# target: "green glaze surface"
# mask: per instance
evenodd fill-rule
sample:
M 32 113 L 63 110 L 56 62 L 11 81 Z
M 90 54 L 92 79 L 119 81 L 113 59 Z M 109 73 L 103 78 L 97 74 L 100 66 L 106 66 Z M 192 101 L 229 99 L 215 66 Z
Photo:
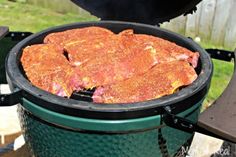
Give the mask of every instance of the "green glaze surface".
M 107 120 L 90 119 L 68 116 L 53 112 L 42 108 L 24 99 L 24 104 L 18 106 L 18 112 L 22 128 L 26 142 L 35 157 L 161 157 L 174 156 L 187 141 L 192 138 L 193 134 L 186 133 L 166 126 L 143 131 L 138 130 L 141 128 L 144 129 L 148 129 L 153 123 L 157 122 L 156 127 L 157 127 L 161 124 L 160 120 L 160 116 L 147 117 L 145 118 L 131 119 L 117 122 L 113 120 L 105 121 Z M 179 116 L 185 117 L 193 121 L 196 121 L 199 113 L 200 103 L 198 103 L 191 108 L 179 114 Z M 109 127 L 114 127 L 119 126 L 114 130 L 133 131 L 135 130 L 139 132 L 127 132 L 122 134 L 114 133 L 107 133 L 107 131 L 115 129 Z M 75 128 L 73 125 L 83 130 L 89 128 L 90 131 L 74 131 L 62 128 L 65 127 Z M 50 125 L 49 123 L 60 125 L 62 127 L 58 127 L 54 125 Z M 101 132 L 101 127 L 98 125 L 102 125 L 105 129 Z M 36 116 L 43 120 L 33 117 L 35 116 Z M 50 122 L 45 124 L 45 121 Z M 100 132 L 96 132 L 95 130 L 100 131 Z M 128 126 L 133 125 L 135 126 Z
M 71 116 L 58 113 L 48 110 L 37 105 L 25 99 L 23 99 L 23 104 L 24 108 L 28 110 L 30 112 L 35 116 L 41 119 L 54 124 L 68 128 L 74 129 L 78 129 L 94 131 L 108 131 L 113 132 L 128 131 L 141 130 L 150 128 L 157 127 L 160 125 L 160 115 L 142 118 L 131 119 L 125 120 L 106 120 L 92 119 L 76 117 Z
M 123 134 L 111 134 L 101 133 L 77 132 L 59 128 L 47 125 L 41 122 L 36 120 L 29 116 L 22 107 L 19 107 L 20 119 L 24 133 L 24 137 L 28 145 L 35 157 L 156 157 L 160 152 L 158 146 L 158 135 L 156 129 L 144 132 L 137 133 Z

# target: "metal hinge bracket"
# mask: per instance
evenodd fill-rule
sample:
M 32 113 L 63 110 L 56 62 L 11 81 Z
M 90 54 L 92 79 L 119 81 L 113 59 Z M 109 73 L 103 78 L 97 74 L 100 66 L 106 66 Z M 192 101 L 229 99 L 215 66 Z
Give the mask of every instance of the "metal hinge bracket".
M 169 106 L 165 106 L 167 107 L 164 107 L 164 109 L 166 113 L 166 114 L 163 115 L 163 120 L 165 124 L 169 126 L 186 132 L 193 133 L 195 130 L 196 124 L 189 120 L 178 116 L 171 113 L 171 108 Z

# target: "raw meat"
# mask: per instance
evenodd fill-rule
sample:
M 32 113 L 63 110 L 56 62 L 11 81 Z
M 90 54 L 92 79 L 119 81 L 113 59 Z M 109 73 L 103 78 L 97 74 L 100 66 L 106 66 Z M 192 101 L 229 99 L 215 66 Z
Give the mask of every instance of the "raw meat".
M 63 52 L 60 47 L 57 46 L 52 44 L 40 44 L 38 45 L 34 45 L 26 47 L 23 51 L 23 56 L 22 54 L 21 60 L 22 64 L 28 78 L 32 83 L 34 85 L 42 89 L 57 95 L 65 97 L 70 97 L 74 89 L 73 84 L 73 78 L 74 70 L 66 58 L 63 54 Z
M 146 48 L 152 49 L 151 50 L 156 53 L 156 58 L 158 62 L 159 63 L 160 63 L 177 60 L 185 60 L 189 62 L 194 68 L 197 67 L 198 60 L 199 56 L 199 53 L 197 52 L 193 53 L 193 52 L 183 47 L 179 46 L 174 43 L 167 40 L 149 35 L 141 34 L 136 34 L 135 36 L 140 42 L 149 43 L 150 46 Z
M 64 45 L 64 48 L 65 50 L 68 54 L 69 59 L 72 65 L 77 66 L 78 66 L 92 59 L 94 59 L 101 56 L 106 55 L 113 53 L 118 53 L 118 52 L 122 53 L 121 50 L 122 50 L 122 46 L 119 39 L 116 35 L 98 35 L 100 36 L 95 36 L 92 38 L 80 38 L 73 42 L 69 42 Z
M 190 66 L 188 62 L 184 61 L 173 61 L 171 62 L 161 63 L 156 65 L 146 73 L 142 75 L 138 75 L 124 81 L 117 82 L 114 84 L 107 85 L 97 88 L 93 96 L 94 102 L 101 103 L 127 103 L 143 101 L 157 98 L 174 93 L 177 88 L 191 84 L 197 77 L 195 70 Z
M 149 35 L 143 34 L 135 34 L 132 29 L 128 29 L 116 34 L 107 29 L 93 26 L 90 27 L 74 29 L 61 32 L 52 33 L 46 36 L 44 40 L 45 44 L 33 45 L 25 48 L 21 60 L 24 69 L 29 80 L 36 86 L 42 89 L 57 95 L 65 97 L 70 97 L 73 91 L 79 91 L 82 89 L 89 89 L 97 87 L 93 98 L 95 102 L 115 103 L 126 102 L 134 102 L 148 100 L 166 95 L 171 94 L 177 89 L 182 86 L 186 86 L 195 80 L 197 76 L 194 70 L 198 63 L 199 53 L 188 50 L 169 41 Z
M 152 67 L 157 64 L 168 62 L 176 60 L 186 60 L 192 63 L 192 56 L 196 55 L 196 63 L 198 58 L 198 53 L 194 53 L 175 44 L 159 38 L 148 35 L 138 34 L 134 34 L 133 30 L 129 29 L 123 31 L 117 35 L 111 35 L 110 38 L 103 38 L 99 39 L 97 38 L 89 42 L 98 43 L 94 45 L 88 42 L 80 45 L 76 43 L 73 47 L 74 49 L 67 49 L 69 54 L 70 61 L 72 61 L 72 64 L 81 65 L 76 68 L 77 75 L 80 79 L 78 83 L 79 87 L 88 89 L 96 87 L 103 85 L 112 84 L 118 81 L 121 81 L 133 77 L 133 76 L 142 74 L 149 70 Z M 195 66 L 197 65 L 194 63 L 192 64 Z M 103 46 L 96 46 L 101 45 Z
M 104 35 L 110 35 L 114 34 L 114 33 L 107 29 L 100 27 L 92 26 L 90 27 L 80 28 L 63 31 L 61 32 L 51 33 L 44 38 L 44 43 L 49 43 L 64 46 L 67 42 L 67 44 L 70 43 L 77 42 L 78 40 L 89 39 L 89 38 L 91 39 L 98 35 L 106 36 Z
M 80 84 L 81 88 L 85 88 L 87 89 L 97 87 L 103 85 L 110 84 L 130 78 L 136 75 L 142 74 L 146 72 L 153 66 L 157 63 L 155 55 L 151 49 L 146 48 L 150 44 L 141 42 L 134 37 L 133 36 L 135 35 L 128 32 L 124 32 L 121 34 L 117 35 L 118 40 L 118 44 L 113 45 L 111 41 L 111 45 L 106 43 L 103 50 L 104 52 L 94 57 L 85 63 L 77 67 L 76 71 L 81 81 Z

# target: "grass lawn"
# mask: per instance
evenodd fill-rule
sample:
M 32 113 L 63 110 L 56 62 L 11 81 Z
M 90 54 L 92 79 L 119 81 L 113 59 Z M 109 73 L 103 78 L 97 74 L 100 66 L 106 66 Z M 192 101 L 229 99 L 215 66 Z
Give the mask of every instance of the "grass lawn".
M 9 27 L 11 31 L 25 31 L 36 32 L 53 26 L 82 21 L 86 21 L 97 20 L 97 18 L 91 16 L 68 13 L 64 14 L 53 11 L 49 9 L 18 2 L 12 2 L 5 0 L 0 0 L 0 25 L 10 26 Z M 207 106 L 213 102 L 222 92 L 227 85 L 232 74 L 233 70 L 233 63 L 229 63 L 217 60 L 213 60 L 214 66 L 214 72 L 211 87 L 204 106 Z M 206 48 L 208 47 L 212 47 L 215 45 L 209 45 L 202 43 L 202 46 Z
M 221 94 L 227 86 L 229 82 L 233 72 L 233 63 L 226 62 L 218 60 L 213 59 L 214 70 L 212 80 L 210 89 L 206 99 L 204 103 L 204 109 L 209 106 L 210 106 L 213 101 L 221 95 Z
M 204 109 L 211 105 L 213 101 L 219 97 L 227 86 L 230 80 L 233 73 L 233 70 L 234 66 L 232 62 L 227 62 L 219 60 L 213 59 L 213 64 L 214 68 L 213 75 L 211 83 L 211 88 L 210 86 L 209 92 L 206 99 L 205 100 L 203 108 Z M 233 51 L 234 50 L 222 47 L 221 47 L 207 43 L 200 43 L 201 46 L 207 49 L 208 48 L 213 48 L 224 49 L 229 51 Z
M 37 32 L 43 29 L 54 26 L 68 23 L 72 23 L 82 21 L 86 21 L 97 20 L 95 17 L 76 14 L 66 13 L 67 14 L 58 13 L 49 9 L 44 8 L 24 3 L 7 1 L 8 0 L 0 0 L 0 25 L 4 25 L 9 26 L 10 30 L 13 31 L 24 31 Z

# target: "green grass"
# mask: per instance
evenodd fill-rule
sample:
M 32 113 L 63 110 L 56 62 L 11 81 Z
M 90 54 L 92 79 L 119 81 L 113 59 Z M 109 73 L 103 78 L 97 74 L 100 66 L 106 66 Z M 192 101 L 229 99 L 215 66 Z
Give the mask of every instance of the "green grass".
M 213 63 L 214 69 L 211 84 L 208 95 L 207 96 L 204 102 L 203 109 L 204 109 L 210 106 L 212 103 L 214 101 L 220 96 L 227 86 L 230 80 L 233 73 L 234 63 L 230 62 L 227 62 L 219 60 L 213 59 Z M 228 48 L 212 44 L 213 43 L 208 43 L 204 42 L 206 43 L 199 43 L 202 47 L 206 49 L 209 48 L 218 49 L 222 49 L 230 51 L 233 51 L 233 49 Z
M 58 25 L 60 25 L 68 23 L 73 23 L 75 22 L 97 20 L 96 18 L 88 15 L 82 15 L 84 16 L 78 14 L 66 13 L 64 14 L 53 11 L 52 10 L 36 6 L 24 3 L 16 2 L 12 2 L 5 0 L 0 0 L 0 25 L 4 25 L 9 26 L 11 31 L 26 31 L 37 32 L 46 28 Z
M 80 15 L 77 13 L 59 13 L 52 10 L 32 5 L 24 3 L 16 2 L 12 2 L 5 0 L 0 0 L 0 25 L 4 25 L 9 26 L 11 31 L 25 31 L 36 32 L 53 26 L 82 21 L 86 21 L 97 20 L 97 18 L 87 15 Z M 224 90 L 228 83 L 231 77 L 233 70 L 233 63 L 229 63 L 217 60 L 213 60 L 214 66 L 214 72 L 213 76 L 210 90 L 208 95 L 205 101 L 205 107 L 209 106 L 217 97 L 221 95 L 222 91 Z M 201 46 L 205 48 L 219 48 L 224 49 L 223 47 L 219 47 L 208 43 L 200 43 Z M 21 0 L 22 2 L 25 0 Z
M 213 59 L 214 70 L 212 79 L 211 84 L 209 91 L 209 92 L 206 99 L 205 100 L 204 105 L 204 109 L 211 105 L 213 101 L 217 99 L 222 93 L 227 86 L 229 82 L 233 72 L 233 63 L 217 60 Z

